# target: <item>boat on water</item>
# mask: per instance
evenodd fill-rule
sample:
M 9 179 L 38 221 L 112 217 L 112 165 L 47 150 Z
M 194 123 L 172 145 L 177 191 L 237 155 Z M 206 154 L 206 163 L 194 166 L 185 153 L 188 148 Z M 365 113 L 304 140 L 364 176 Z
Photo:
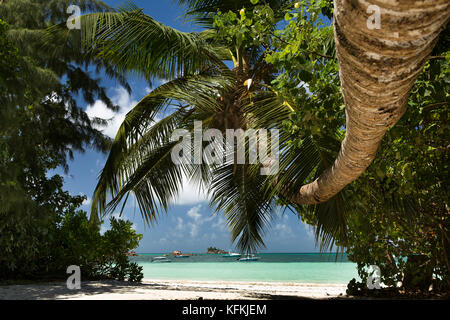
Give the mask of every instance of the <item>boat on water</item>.
M 246 255 L 246 256 L 239 259 L 238 260 L 238 261 L 245 262 L 257 261 L 260 260 L 260 257 L 256 256 L 252 254 L 253 255 Z
M 189 253 L 184 253 L 184 254 L 180 251 L 178 250 L 176 250 L 172 252 L 171 255 L 177 258 L 187 258 L 194 255 L 195 254 Z
M 165 256 L 158 256 L 156 257 L 152 257 L 152 262 L 170 262 L 172 261 Z
M 224 255 L 223 256 L 223 257 L 228 258 L 237 258 L 241 257 L 241 254 L 240 253 L 236 253 L 230 252 Z

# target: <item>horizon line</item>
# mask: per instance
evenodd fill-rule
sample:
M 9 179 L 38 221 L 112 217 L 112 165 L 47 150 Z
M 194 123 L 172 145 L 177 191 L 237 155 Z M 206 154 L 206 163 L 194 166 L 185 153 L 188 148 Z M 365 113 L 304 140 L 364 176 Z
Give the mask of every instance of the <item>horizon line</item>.
M 288 254 L 294 253 L 299 254 L 340 254 L 341 252 L 259 252 L 258 254 L 271 254 L 273 253 Z M 169 251 L 164 251 L 166 252 L 136 252 L 136 254 L 155 254 L 166 253 Z M 186 252 L 180 251 L 183 253 L 204 253 L 206 254 L 208 252 Z M 346 253 L 348 252 L 343 252 L 341 253 Z

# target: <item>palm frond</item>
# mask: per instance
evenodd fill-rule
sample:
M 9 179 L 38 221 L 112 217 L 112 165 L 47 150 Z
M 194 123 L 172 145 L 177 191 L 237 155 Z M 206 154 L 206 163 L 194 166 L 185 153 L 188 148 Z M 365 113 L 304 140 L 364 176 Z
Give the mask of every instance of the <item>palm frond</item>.
M 119 72 L 130 72 L 144 77 L 149 81 L 155 78 L 170 79 L 191 74 L 195 74 L 220 62 L 216 55 L 223 55 L 224 49 L 209 43 L 210 35 L 206 33 L 188 33 L 182 32 L 158 22 L 133 5 L 130 5 L 115 12 L 98 13 L 88 14 L 81 17 L 82 33 L 82 41 L 90 53 L 95 55 L 99 60 L 103 60 L 115 66 Z
M 268 129 L 276 127 L 279 128 L 282 126 L 282 122 L 289 119 L 289 115 L 292 114 L 293 110 L 289 103 L 283 99 L 283 97 L 272 91 L 264 91 L 260 90 L 255 93 L 252 93 L 249 100 L 249 103 L 244 106 L 244 112 L 248 115 L 249 125 L 255 128 L 264 128 Z
M 213 17 L 218 11 L 225 12 L 231 11 L 236 12 L 243 8 L 249 8 L 254 7 L 250 0 L 172 0 L 175 2 L 188 8 L 184 16 L 186 20 L 195 22 L 200 25 L 207 27 L 212 27 Z M 279 18 L 285 15 L 282 9 L 292 4 L 291 0 L 267 0 L 261 3 L 269 4 Z
M 210 112 L 217 110 L 217 94 L 226 84 L 227 80 L 207 75 L 198 75 L 179 78 L 168 82 L 154 90 L 140 101 L 127 115 L 119 129 L 112 146 L 108 158 L 99 178 L 93 199 L 91 210 L 91 218 L 96 219 L 101 215 L 108 211 L 106 198 L 111 197 L 116 205 L 125 195 L 124 190 L 136 192 L 133 188 L 141 188 L 143 184 L 134 184 L 138 178 L 151 173 L 144 170 L 140 167 L 145 164 L 145 168 L 153 170 L 151 166 L 151 159 L 157 159 L 151 156 L 160 149 L 169 145 L 171 132 L 177 128 L 187 127 L 188 115 L 192 113 L 192 109 L 187 111 L 188 107 Z M 171 105 L 172 101 L 184 102 L 187 107 L 180 107 L 168 116 L 155 123 L 157 114 L 165 110 Z M 167 189 L 166 200 L 160 194 L 159 199 L 165 208 L 168 200 L 176 193 L 174 187 Z M 156 208 L 155 204 L 150 201 L 145 202 L 143 200 L 139 203 L 152 204 L 143 211 L 148 218 L 148 213 Z M 179 181 L 172 177 L 171 181 L 178 185 Z M 168 171 L 168 175 L 176 173 L 172 173 Z M 146 199 L 142 195 L 141 199 Z
M 311 206 L 300 206 L 294 205 L 297 211 L 301 214 L 303 210 L 312 218 L 312 225 L 315 229 L 315 234 L 316 242 L 319 246 L 321 251 L 334 248 L 335 240 L 338 239 L 340 246 L 337 250 L 342 249 L 346 242 L 347 236 L 347 228 L 346 217 L 351 209 L 349 195 L 348 193 L 342 192 L 332 198 L 327 202 Z M 314 150 L 316 160 L 316 164 L 315 168 L 311 166 L 310 162 L 308 169 L 299 171 L 305 173 L 310 172 L 309 176 L 304 175 L 302 185 L 317 178 L 324 170 L 330 166 L 335 158 L 336 154 L 339 150 L 339 145 L 341 137 L 337 135 L 336 137 L 308 138 L 309 144 Z M 290 193 L 300 190 L 296 185 L 296 189 L 288 188 Z
M 222 165 L 214 171 L 211 186 L 211 206 L 215 206 L 223 210 L 229 227 L 231 231 L 232 241 L 238 240 L 237 247 L 243 252 L 253 253 L 259 248 L 264 246 L 263 236 L 265 232 L 270 225 L 274 211 L 274 203 L 263 191 L 265 180 L 265 176 L 249 174 L 249 170 L 248 165 L 238 165 L 231 163 Z
M 125 197 L 124 207 L 129 193 L 133 193 L 139 206 L 140 212 L 146 222 L 150 224 L 156 221 L 161 210 L 166 211 L 170 203 L 170 200 L 177 195 L 182 185 L 183 177 L 182 167 L 173 163 L 171 156 L 171 151 L 178 142 L 167 142 L 156 148 L 149 150 L 144 156 L 140 156 L 139 163 L 134 170 L 130 170 L 133 165 L 130 165 L 130 158 L 127 162 L 129 174 L 121 187 L 105 209 L 105 213 L 112 213 L 122 201 Z
M 280 132 L 280 146 L 279 171 L 277 175 L 268 177 L 265 187 L 265 191 L 270 197 L 279 196 L 292 211 L 301 217 L 307 217 L 306 221 L 315 228 L 316 242 L 322 250 L 334 248 L 336 238 L 341 246 L 345 244 L 347 228 L 346 218 L 350 210 L 348 194 L 343 192 L 334 197 L 327 202 L 312 206 L 300 206 L 286 199 L 293 199 L 301 186 L 315 179 L 325 169 L 330 166 L 336 154 L 339 150 L 341 136 L 331 137 L 318 137 L 306 136 L 294 145 L 293 141 L 299 141 L 283 130 Z

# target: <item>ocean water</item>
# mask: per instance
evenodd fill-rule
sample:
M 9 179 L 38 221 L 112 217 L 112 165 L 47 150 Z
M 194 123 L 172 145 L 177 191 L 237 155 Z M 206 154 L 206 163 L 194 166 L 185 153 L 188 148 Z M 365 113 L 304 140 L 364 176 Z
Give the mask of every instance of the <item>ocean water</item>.
M 163 255 L 161 254 L 142 254 L 129 258 L 143 267 L 144 278 L 156 279 L 187 280 L 213 280 L 281 282 L 320 283 L 339 283 L 346 284 L 353 278 L 359 279 L 355 262 L 349 262 L 345 254 L 337 256 L 333 253 L 260 253 L 260 261 L 246 262 L 241 262 L 234 258 L 226 258 L 221 255 L 198 254 L 187 258 L 169 256 L 171 263 L 151 262 L 152 257 Z

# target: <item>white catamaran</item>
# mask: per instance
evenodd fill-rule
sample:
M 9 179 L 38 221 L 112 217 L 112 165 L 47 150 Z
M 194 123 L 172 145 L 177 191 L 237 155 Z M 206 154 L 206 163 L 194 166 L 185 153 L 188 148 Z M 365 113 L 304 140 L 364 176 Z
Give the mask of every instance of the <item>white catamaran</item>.
M 152 257 L 152 262 L 171 262 L 171 260 L 170 260 L 165 256 L 155 256 L 157 257 Z
M 238 260 L 238 261 L 245 262 L 257 261 L 260 260 L 260 257 L 256 256 L 253 254 L 247 254 L 246 256 L 239 259 Z
M 226 255 L 225 253 L 223 256 L 223 257 L 228 258 L 237 258 L 241 257 L 241 254 L 239 253 L 232 252 L 231 248 Z

